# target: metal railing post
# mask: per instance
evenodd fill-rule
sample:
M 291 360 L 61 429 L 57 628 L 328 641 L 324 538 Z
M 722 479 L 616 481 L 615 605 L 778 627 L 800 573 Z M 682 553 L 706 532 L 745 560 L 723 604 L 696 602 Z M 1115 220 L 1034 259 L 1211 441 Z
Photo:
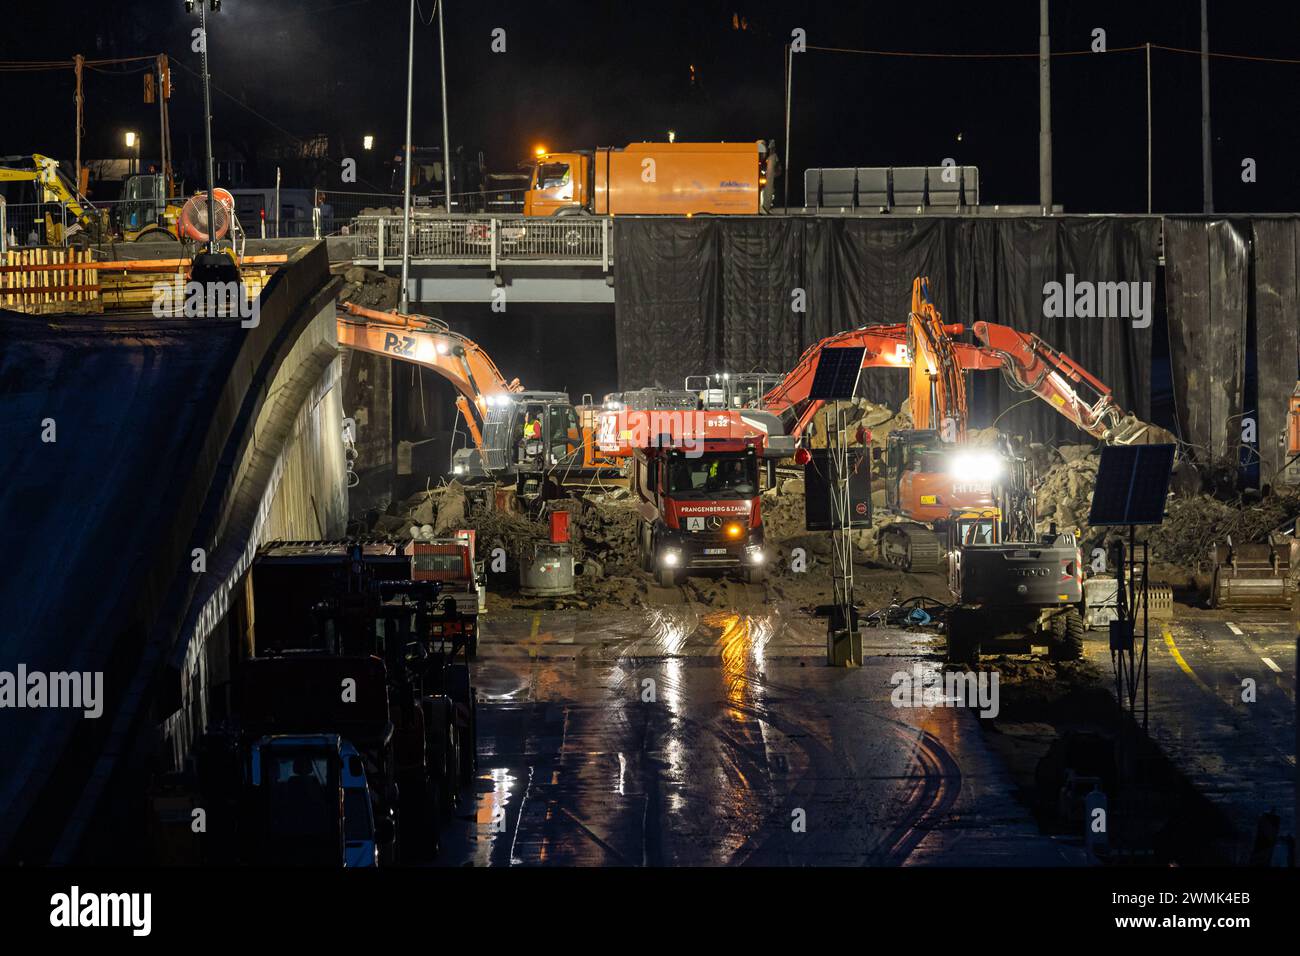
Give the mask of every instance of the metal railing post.
M 498 224 L 498 220 L 494 217 L 489 220 L 490 256 L 490 268 L 495 273 L 497 266 L 499 233 L 497 228 Z
M 7 207 L 5 198 L 0 195 L 0 254 L 6 253 L 8 248 Z
M 604 272 L 608 272 L 610 266 L 609 243 L 609 219 L 606 217 L 601 219 L 602 266 Z
M 316 240 L 321 240 L 321 212 L 319 206 L 313 206 L 313 235 Z
M 67 244 L 67 207 L 66 202 L 60 202 L 61 216 L 61 245 L 66 248 Z
M 381 215 L 377 219 L 378 225 L 377 236 L 378 240 L 377 255 L 377 267 L 381 272 L 384 268 L 385 227 L 384 229 L 385 216 Z

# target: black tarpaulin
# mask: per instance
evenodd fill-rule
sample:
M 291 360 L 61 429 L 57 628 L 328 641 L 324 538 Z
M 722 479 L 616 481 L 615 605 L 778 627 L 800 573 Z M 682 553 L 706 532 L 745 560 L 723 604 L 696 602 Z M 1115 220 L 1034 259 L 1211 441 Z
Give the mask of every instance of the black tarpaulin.
M 1166 284 L 1169 343 L 1179 436 L 1203 462 L 1229 457 L 1235 462 L 1243 403 L 1249 245 L 1245 236 L 1227 220 L 1167 218 L 1165 226 Z
M 907 319 L 914 277 L 930 276 L 932 296 L 947 322 L 971 323 L 983 319 L 1038 333 L 1112 387 L 1121 406 L 1145 418 L 1149 408 L 1150 328 L 1137 328 L 1128 316 L 1046 318 L 1043 288 L 1048 281 L 1131 282 L 1154 284 L 1157 220 L 1102 218 L 1039 219 L 764 217 L 662 219 L 615 219 L 616 301 L 620 385 L 626 389 L 651 384 L 678 386 L 687 374 L 760 370 L 780 372 L 790 369 L 804 348 L 830 334 L 867 325 L 902 323 Z M 1012 394 L 992 372 L 975 374 L 975 426 L 989 425 L 1004 408 L 1017 405 L 997 424 L 1038 440 L 1078 440 L 1078 431 L 1041 401 Z M 892 370 L 872 370 L 862 377 L 861 395 L 897 406 L 906 395 L 906 376 Z M 806 312 L 793 309 L 799 289 Z
M 829 334 L 865 326 L 905 323 L 910 307 L 913 280 L 919 276 L 929 276 L 931 293 L 941 311 L 963 312 L 969 307 L 971 258 L 965 254 L 961 233 L 965 224 L 957 219 L 918 219 L 819 218 L 807 221 L 807 234 L 812 252 L 808 257 L 808 283 L 821 291 L 807 325 L 810 333 L 803 343 L 805 347 Z M 907 395 L 906 375 L 902 371 L 875 369 L 863 375 L 859 389 L 860 396 L 897 407 Z
M 615 284 L 618 379 L 622 389 L 649 386 L 680 388 L 686 375 L 719 370 L 718 256 L 714 220 L 667 218 L 617 218 L 614 225 Z
M 975 318 L 1038 334 L 1046 343 L 1072 359 L 1110 388 L 1119 407 L 1144 419 L 1149 416 L 1151 333 L 1154 320 L 1158 220 L 1106 218 L 1018 218 L 974 221 L 971 247 L 977 281 Z M 1075 426 L 1040 399 L 1013 389 L 997 374 L 977 375 L 972 391 L 975 425 L 993 425 L 1036 441 L 1075 442 L 1086 440 Z M 1092 400 L 1094 393 L 1080 386 L 1085 397 Z
M 1263 219 L 1252 222 L 1254 270 L 1254 311 L 1256 326 L 1258 416 L 1258 445 L 1261 461 L 1261 482 L 1269 485 L 1286 461 L 1285 434 L 1289 401 L 1300 375 L 1300 304 L 1297 286 L 1300 279 L 1300 221 L 1293 219 Z
M 807 314 L 807 291 L 803 284 L 803 220 L 773 217 L 710 221 L 710 227 L 717 231 L 721 280 L 721 355 L 725 357 L 724 367 L 707 371 L 747 372 L 752 371 L 782 372 L 788 369 L 803 348 L 803 317 Z

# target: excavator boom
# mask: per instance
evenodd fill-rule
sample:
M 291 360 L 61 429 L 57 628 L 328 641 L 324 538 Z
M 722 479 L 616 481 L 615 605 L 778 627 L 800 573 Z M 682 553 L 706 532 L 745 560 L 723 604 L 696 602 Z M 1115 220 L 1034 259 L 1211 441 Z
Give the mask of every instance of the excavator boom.
M 864 327 L 830 336 L 807 348 L 793 370 L 763 397 L 761 407 L 784 418 L 788 434 L 799 440 L 824 403 L 808 399 L 821 351 L 831 347 L 865 347 L 862 368 L 893 368 L 909 372 L 909 399 L 915 428 L 935 428 L 947 418 L 955 424 L 957 434 L 951 437 L 959 439 L 964 435 L 968 417 L 963 372 L 972 369 L 997 369 L 1002 363 L 998 355 L 955 338 L 964 332 L 963 324 L 945 324 L 929 297 L 928 279 L 919 278 L 914 281 L 911 313 L 906 323 Z
M 973 324 L 973 332 L 982 345 L 999 357 L 1008 384 L 1017 391 L 1031 391 L 1089 435 L 1112 444 L 1131 444 L 1146 432 L 1149 426 L 1130 416 L 1126 416 L 1116 403 L 1111 389 L 1068 356 L 1053 348 L 1036 335 L 993 323 L 980 321 Z M 1084 391 L 1092 393 L 1085 398 Z
M 337 321 L 339 345 L 414 363 L 432 369 L 452 384 L 466 404 L 476 410 L 476 421 L 471 424 L 471 434 L 481 428 L 490 396 L 524 391 L 518 379 L 507 381 L 487 353 L 472 340 L 449 329 L 444 323 L 428 317 L 380 311 L 347 303 L 342 307 L 350 319 L 340 315 Z

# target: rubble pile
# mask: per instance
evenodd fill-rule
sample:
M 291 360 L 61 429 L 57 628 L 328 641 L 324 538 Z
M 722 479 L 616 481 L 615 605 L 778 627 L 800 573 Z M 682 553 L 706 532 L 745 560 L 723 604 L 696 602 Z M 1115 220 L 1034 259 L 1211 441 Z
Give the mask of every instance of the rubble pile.
M 621 490 L 607 494 L 583 496 L 574 519 L 577 533 L 573 535 L 578 556 L 584 563 L 584 576 L 603 576 L 629 574 L 638 571 L 638 514 L 633 501 L 626 491 Z
M 1036 451 L 1036 458 L 1055 459 L 1045 472 L 1040 470 L 1037 487 L 1038 531 L 1044 534 L 1053 522 L 1059 530 L 1079 529 L 1082 541 L 1089 541 L 1093 534 L 1087 523 L 1100 459 L 1093 445 L 1066 445 L 1054 450 L 1041 446 Z
M 1163 525 L 1152 529 L 1148 539 L 1154 556 L 1165 562 L 1191 570 L 1209 569 L 1211 546 L 1217 543 L 1226 543 L 1229 537 L 1237 544 L 1264 542 L 1270 532 L 1294 521 L 1300 514 L 1300 494 L 1270 496 L 1254 503 L 1220 501 L 1205 495 L 1172 501 Z
M 397 309 L 400 296 L 400 281 L 376 270 L 358 266 L 336 266 L 332 270 L 335 274 L 343 276 L 345 283 L 338 295 L 339 302 L 353 302 L 359 306 L 381 310 Z
M 843 418 L 851 443 L 857 428 L 862 427 L 871 433 L 873 445 L 883 448 L 888 435 L 891 431 L 913 427 L 908 408 L 908 402 L 904 400 L 902 408 L 896 412 L 888 406 L 863 399 L 855 399 L 840 404 Z M 808 446 L 814 448 L 827 448 L 827 438 L 834 425 L 833 408 L 828 406 L 820 411 L 813 419 L 808 439 Z

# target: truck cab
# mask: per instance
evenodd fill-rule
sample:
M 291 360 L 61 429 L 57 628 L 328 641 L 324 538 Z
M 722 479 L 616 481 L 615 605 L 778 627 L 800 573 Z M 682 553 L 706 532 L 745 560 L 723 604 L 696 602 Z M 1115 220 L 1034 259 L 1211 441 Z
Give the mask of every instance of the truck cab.
M 266 735 L 251 741 L 244 753 L 244 786 L 240 801 L 244 808 L 244 823 L 240 828 L 254 857 L 244 859 L 276 865 L 377 866 L 375 821 L 365 771 L 355 747 L 336 734 L 304 734 L 300 735 Z
M 527 216 L 548 216 L 560 213 L 577 212 L 591 207 L 590 186 L 591 154 L 567 153 L 544 153 L 537 157 L 529 186 L 524 196 L 523 214 Z
M 713 448 L 696 455 L 676 448 L 641 448 L 634 454 L 633 481 L 640 516 L 639 545 L 643 570 L 653 571 L 661 585 L 672 586 L 681 576 L 693 570 L 736 570 L 752 583 L 764 580 L 766 559 L 760 505 L 759 450 L 754 443 L 735 448 Z

